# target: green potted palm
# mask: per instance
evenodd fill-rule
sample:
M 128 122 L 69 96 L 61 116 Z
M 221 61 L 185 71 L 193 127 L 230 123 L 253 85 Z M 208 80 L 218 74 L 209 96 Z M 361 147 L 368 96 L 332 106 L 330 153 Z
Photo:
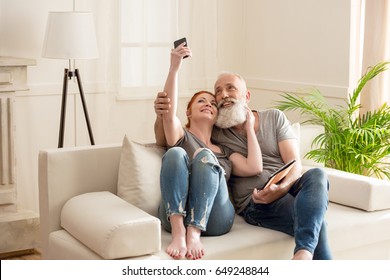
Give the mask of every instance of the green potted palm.
M 320 91 L 315 89 L 311 90 L 304 96 L 293 93 L 283 93 L 282 100 L 277 103 L 277 108 L 283 111 L 298 111 L 302 115 L 304 119 L 303 123 L 322 126 L 324 132 L 317 136 L 313 141 L 312 149 L 304 156 L 307 158 L 323 164 L 328 167 L 362 175 L 371 176 L 390 179 L 390 165 L 389 161 L 390 149 L 390 107 L 386 103 L 380 108 L 374 111 L 359 115 L 359 109 L 361 106 L 359 102 L 359 97 L 364 87 L 368 82 L 379 74 L 387 70 L 387 67 L 390 61 L 386 61 L 369 68 L 359 81 L 356 88 L 346 101 L 346 106 L 340 107 L 330 106 L 326 101 Z

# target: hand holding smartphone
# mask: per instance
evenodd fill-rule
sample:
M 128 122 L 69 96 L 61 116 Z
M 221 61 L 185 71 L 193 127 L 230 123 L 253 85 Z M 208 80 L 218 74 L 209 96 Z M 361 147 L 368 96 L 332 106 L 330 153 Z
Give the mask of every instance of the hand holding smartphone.
M 174 48 L 176 48 L 180 45 L 185 42 L 186 44 L 184 45 L 188 46 L 187 41 L 185 36 L 184 38 L 182 38 L 178 40 L 174 41 Z M 186 56 L 184 56 L 183 59 L 188 57 L 188 55 Z

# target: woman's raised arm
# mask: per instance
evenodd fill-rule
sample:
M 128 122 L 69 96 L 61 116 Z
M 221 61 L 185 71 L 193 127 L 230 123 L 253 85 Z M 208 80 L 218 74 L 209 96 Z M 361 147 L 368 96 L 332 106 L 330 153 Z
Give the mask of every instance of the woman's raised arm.
M 168 74 L 164 88 L 164 92 L 168 95 L 167 96 L 170 100 L 171 105 L 170 109 L 167 113 L 162 115 L 164 132 L 167 144 L 171 146 L 175 145 L 180 138 L 183 137 L 184 132 L 182 126 L 181 122 L 177 116 L 178 92 L 178 73 L 180 69 L 182 61 L 184 56 L 191 56 L 191 50 L 182 43 L 181 45 L 171 51 L 171 59 L 170 66 Z

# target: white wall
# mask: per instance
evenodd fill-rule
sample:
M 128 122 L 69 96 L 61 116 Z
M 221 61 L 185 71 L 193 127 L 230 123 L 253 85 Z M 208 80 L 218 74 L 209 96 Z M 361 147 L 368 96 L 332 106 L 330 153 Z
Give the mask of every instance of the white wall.
M 193 92 L 197 87 L 212 90 L 214 79 L 220 70 L 238 71 L 245 76 L 252 94 L 252 107 L 261 109 L 271 106 L 280 91 L 293 90 L 309 86 L 319 86 L 335 104 L 346 96 L 346 90 L 349 86 L 350 44 L 350 0 L 344 0 L 195 0 L 180 0 L 184 8 L 190 7 L 178 21 L 182 24 L 178 29 L 181 34 L 187 33 L 194 55 L 192 61 L 188 62 L 189 86 L 184 91 Z M 66 61 L 41 58 L 41 51 L 48 11 L 72 10 L 72 1 L 56 0 L 0 0 L 0 56 L 17 56 L 36 59 L 38 64 L 28 69 L 30 92 L 18 93 L 15 105 L 18 196 L 19 204 L 23 207 L 38 211 L 38 169 L 37 164 L 38 150 L 46 148 L 57 148 L 58 130 L 63 69 L 68 66 Z M 95 15 L 100 56 L 98 60 L 78 62 L 87 99 L 89 113 L 96 143 L 121 142 L 125 133 L 136 141 L 153 141 L 153 99 L 134 100 L 117 98 L 118 63 L 116 22 L 117 16 L 117 1 L 93 0 L 77 0 L 78 10 L 92 10 Z M 88 137 L 78 95 L 70 94 L 68 107 L 65 146 L 88 145 Z M 179 114 L 184 117 L 184 107 L 187 99 L 183 97 Z M 70 93 L 77 93 L 77 86 L 71 82 Z
M 310 88 L 316 87 L 335 104 L 343 104 L 343 99 L 347 97 L 349 86 L 350 49 L 350 34 L 351 0 L 301 0 L 293 1 L 275 0 L 271 1 L 263 0 L 245 1 L 245 50 L 243 55 L 245 76 L 252 91 L 252 97 L 263 107 L 269 107 L 274 105 L 274 101 L 279 99 L 280 92 L 304 91 Z

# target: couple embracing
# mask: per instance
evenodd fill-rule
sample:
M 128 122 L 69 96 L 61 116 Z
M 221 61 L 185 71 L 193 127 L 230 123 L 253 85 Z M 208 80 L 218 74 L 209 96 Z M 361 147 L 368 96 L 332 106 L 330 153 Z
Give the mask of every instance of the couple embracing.
M 163 157 L 160 181 L 162 200 L 159 209 L 159 217 L 165 230 L 171 232 L 172 240 L 165 251 L 174 259 L 200 259 L 207 253 L 201 241 L 201 236 L 217 236 L 229 232 L 233 224 L 235 213 L 241 215 L 248 223 L 286 233 L 294 237 L 296 245 L 293 254 L 292 259 L 331 259 L 331 253 L 327 239 L 325 215 L 327 209 L 329 184 L 325 172 L 319 168 L 310 169 L 303 174 L 296 137 L 285 115 L 278 110 L 251 111 L 248 106 L 250 95 L 245 81 L 240 75 L 232 73 L 222 73 L 214 84 L 214 93 L 201 91 L 194 94 L 187 106 L 187 124 L 183 126 L 176 114 L 178 101 L 178 74 L 184 57 L 192 55 L 190 48 L 183 43 L 171 51 L 171 62 L 164 90 L 158 94 L 154 105 L 157 116 L 155 124 L 156 143 L 169 148 Z M 262 189 L 269 175 L 291 160 L 296 160 L 294 166 L 281 182 Z

